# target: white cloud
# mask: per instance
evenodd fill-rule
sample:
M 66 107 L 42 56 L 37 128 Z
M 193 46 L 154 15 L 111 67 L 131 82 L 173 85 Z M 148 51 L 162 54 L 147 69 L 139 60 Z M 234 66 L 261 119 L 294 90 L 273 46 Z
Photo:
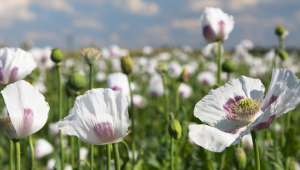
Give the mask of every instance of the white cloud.
M 176 19 L 171 22 L 171 27 L 177 29 L 182 29 L 186 30 L 191 31 L 199 30 L 200 28 L 200 21 L 198 17 L 198 19 L 196 18 L 190 18 L 186 19 Z
M 197 12 L 201 11 L 206 7 L 216 7 L 233 10 L 234 11 L 239 11 L 244 9 L 248 7 L 252 7 L 256 6 L 261 3 L 270 2 L 270 0 L 221 0 L 188 0 L 188 6 L 192 11 Z
M 143 15 L 156 15 L 159 11 L 159 5 L 154 2 L 148 2 L 144 0 L 115 0 L 115 1 L 118 6 L 127 10 L 134 14 Z
M 99 31 L 103 29 L 103 27 L 101 23 L 97 20 L 93 18 L 83 17 L 75 17 L 75 19 L 73 21 L 73 25 L 78 28 L 89 29 L 93 30 L 97 30 Z
M 30 9 L 31 0 L 8 0 L 6 1 L 1 1 L 0 10 L 0 17 L 1 27 L 8 27 L 15 21 L 28 21 L 34 19 L 35 15 Z
M 40 6 L 46 9 L 52 9 L 52 10 L 64 12 L 69 13 L 74 12 L 74 10 L 72 6 L 69 2 L 68 0 L 30 0 L 33 1 Z

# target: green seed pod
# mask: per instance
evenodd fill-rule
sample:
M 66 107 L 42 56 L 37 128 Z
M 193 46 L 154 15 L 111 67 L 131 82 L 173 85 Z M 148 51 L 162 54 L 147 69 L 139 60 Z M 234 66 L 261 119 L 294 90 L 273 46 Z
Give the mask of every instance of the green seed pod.
M 80 52 L 82 57 L 84 57 L 85 60 L 87 64 L 91 65 L 92 64 L 98 59 L 101 57 L 101 52 L 96 48 L 82 48 Z
M 158 73 L 163 74 L 167 73 L 168 69 L 168 67 L 166 63 L 159 63 L 157 67 L 156 66 L 156 71 L 157 69 Z
M 178 79 L 182 82 L 187 82 L 189 79 L 189 75 L 190 77 L 188 69 L 186 67 L 182 69 L 184 70 L 181 72 L 180 79 Z
M 77 95 L 75 94 L 79 92 L 79 91 L 83 89 L 87 86 L 87 82 L 85 76 L 78 72 L 76 72 L 71 75 L 70 75 L 66 85 L 66 90 L 69 96 L 70 95 Z
M 169 133 L 171 136 L 173 138 L 177 140 L 181 138 L 182 134 L 182 128 L 180 122 L 176 119 L 172 119 L 169 125 Z
M 288 58 L 289 55 L 286 50 L 282 49 L 276 51 L 281 60 L 284 61 Z
M 131 57 L 129 56 L 124 56 L 126 57 L 122 57 L 121 60 L 121 66 L 123 73 L 124 73 L 128 75 L 132 73 L 133 67 L 134 62 L 133 61 Z
M 247 157 L 245 152 L 243 148 L 241 147 L 239 147 L 235 149 L 235 155 L 238 166 L 238 169 L 245 169 L 247 164 Z
M 283 25 L 277 25 L 275 29 L 275 35 L 277 35 L 279 37 L 283 38 L 287 35 L 288 31 L 286 29 Z
M 237 64 L 232 60 L 225 60 L 222 65 L 222 70 L 227 73 L 231 73 L 236 71 L 237 69 Z
M 52 48 L 51 56 L 51 60 L 56 63 L 60 63 L 63 59 L 64 57 L 62 51 L 58 48 L 54 48 L 53 50 Z

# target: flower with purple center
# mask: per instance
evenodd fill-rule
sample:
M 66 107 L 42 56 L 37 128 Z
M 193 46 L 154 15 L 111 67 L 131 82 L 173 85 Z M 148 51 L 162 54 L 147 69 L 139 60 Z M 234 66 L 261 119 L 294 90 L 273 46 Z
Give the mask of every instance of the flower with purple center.
M 58 126 L 62 133 L 67 135 L 76 136 L 82 140 L 90 144 L 101 145 L 119 142 L 128 134 L 129 123 L 128 108 L 129 102 L 128 98 L 125 94 L 120 91 L 115 91 L 109 88 L 105 89 L 100 88 L 98 89 L 93 89 L 88 91 L 83 95 L 77 97 L 75 103 L 68 116 L 63 119 L 62 121 L 58 122 Z
M 108 87 L 112 89 L 113 90 L 117 91 L 121 91 L 130 98 L 130 88 L 128 78 L 126 74 L 119 72 L 117 73 L 112 73 L 108 75 L 107 82 Z
M 189 125 L 189 138 L 191 142 L 211 151 L 220 152 L 230 145 L 238 143 L 243 137 L 251 132 L 251 130 L 257 130 L 269 127 L 269 126 L 275 118 L 295 108 L 300 101 L 300 80 L 291 71 L 284 69 L 278 69 L 273 71 L 272 78 L 268 91 L 264 97 L 265 88 L 259 79 L 255 79 L 244 76 L 230 81 L 223 86 L 213 90 L 195 105 L 194 116 L 196 117 L 206 124 L 193 124 Z
M 20 80 L 5 87 L 1 92 L 5 102 L 6 110 L 4 111 L 4 115 L 0 120 L 0 125 L 2 129 L 6 132 L 9 138 L 16 139 L 24 138 L 33 134 L 41 129 L 46 123 L 48 118 L 49 106 L 44 97 L 41 93 L 30 84 L 24 80 Z
M 209 7 L 211 8 L 205 8 L 204 12 L 201 18 L 202 32 L 203 36 L 208 43 L 209 43 L 226 40 L 233 29 L 234 25 L 234 21 L 233 17 L 223 12 L 221 9 L 217 8 L 213 8 Z
M 0 51 L 0 84 L 4 85 L 10 83 L 12 83 L 18 80 L 20 80 L 24 78 L 32 72 L 36 67 L 36 63 L 31 53 L 30 53 L 18 48 L 1 48 Z

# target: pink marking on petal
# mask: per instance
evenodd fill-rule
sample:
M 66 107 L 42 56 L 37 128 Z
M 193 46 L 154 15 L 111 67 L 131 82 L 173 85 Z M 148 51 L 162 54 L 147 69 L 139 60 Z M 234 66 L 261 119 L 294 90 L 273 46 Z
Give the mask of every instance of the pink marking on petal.
M 256 125 L 253 129 L 256 130 L 265 129 L 263 128 L 268 128 L 273 121 L 275 117 L 275 115 L 270 116 L 265 122 L 262 122 Z
M 17 80 L 18 68 L 17 67 L 13 67 L 13 68 L 10 73 L 9 80 L 9 82 L 15 82 Z
M 227 114 L 226 117 L 230 120 L 231 120 L 235 119 L 237 115 L 236 114 L 233 109 L 234 109 L 234 108 L 238 103 L 238 102 L 245 97 L 241 96 L 236 96 L 233 98 L 229 98 L 225 104 L 224 103 L 223 107 Z
M 218 29 L 220 29 L 219 38 L 223 40 L 225 35 L 225 23 L 222 19 L 220 22 L 219 20 L 219 24 L 218 22 L 220 28 Z
M 29 108 L 24 108 L 23 115 L 22 125 L 21 129 L 22 127 L 21 132 L 23 134 L 25 134 L 29 132 L 32 126 L 33 122 L 33 111 Z
M 111 89 L 115 91 L 121 91 L 122 89 L 121 88 L 117 86 L 113 86 Z
M 3 83 L 4 79 L 4 69 L 2 68 L 0 68 L 0 82 Z
M 279 96 L 272 95 L 268 102 L 267 101 L 267 105 L 266 103 L 262 108 L 263 111 L 266 109 L 272 104 L 276 101 L 277 101 L 278 97 Z
M 212 26 L 207 25 L 203 27 L 203 32 L 202 33 L 206 40 L 210 41 L 214 41 L 215 37 L 215 34 L 212 28 L 210 27 Z
M 97 123 L 94 127 L 93 129 L 96 134 L 98 138 L 105 142 L 108 142 L 113 140 L 114 138 L 114 131 L 111 123 L 109 122 L 100 122 L 102 123 Z

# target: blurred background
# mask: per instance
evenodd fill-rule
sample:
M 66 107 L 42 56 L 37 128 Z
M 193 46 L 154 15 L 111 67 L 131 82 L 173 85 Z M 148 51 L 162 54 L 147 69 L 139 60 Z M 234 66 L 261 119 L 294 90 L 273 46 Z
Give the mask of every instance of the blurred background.
M 270 47 L 277 44 L 277 39 L 274 35 L 274 27 L 278 24 L 284 24 L 291 34 L 287 38 L 287 46 L 292 47 L 298 47 L 300 40 L 299 27 L 300 29 L 300 0 L 202 0 L 48 0 L 1 0 L 0 13 L 0 43 L 3 45 L 16 46 L 20 45 L 62 47 L 60 48 L 71 49 L 92 45 L 101 46 L 107 46 L 113 44 L 117 44 L 125 48 L 139 48 L 148 45 L 155 47 L 175 47 L 188 46 L 200 48 L 204 46 L 204 42 L 202 38 L 199 20 L 204 7 L 211 6 L 222 8 L 225 12 L 234 16 L 236 24 L 234 29 L 229 39 L 226 43 L 227 46 L 233 47 L 243 39 L 249 39 L 257 46 L 266 47 Z

